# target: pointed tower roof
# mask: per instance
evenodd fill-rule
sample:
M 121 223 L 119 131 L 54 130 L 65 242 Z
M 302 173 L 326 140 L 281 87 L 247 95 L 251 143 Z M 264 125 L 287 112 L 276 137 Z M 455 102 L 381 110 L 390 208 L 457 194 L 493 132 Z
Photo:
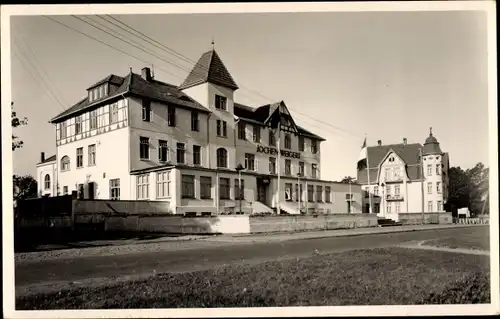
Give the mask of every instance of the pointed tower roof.
M 423 150 L 423 154 L 425 155 L 438 154 L 442 154 L 439 143 L 435 137 L 433 135 L 432 130 L 432 126 L 430 129 L 429 135 L 426 140 L 424 144 Z
M 202 55 L 186 79 L 179 87 L 180 90 L 184 89 L 207 82 L 219 85 L 234 90 L 238 90 L 238 86 L 225 66 L 216 51 L 213 49 Z

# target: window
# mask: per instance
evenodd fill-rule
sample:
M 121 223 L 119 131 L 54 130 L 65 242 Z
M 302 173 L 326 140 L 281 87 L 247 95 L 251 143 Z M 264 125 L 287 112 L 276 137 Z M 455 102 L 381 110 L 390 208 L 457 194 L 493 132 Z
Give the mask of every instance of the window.
M 170 177 L 170 171 L 163 171 L 165 172 L 161 172 L 157 173 L 157 190 L 156 194 L 157 198 L 163 198 L 170 197 L 170 182 L 171 184 Z
M 308 202 L 313 202 L 314 200 L 314 186 L 312 185 L 308 185 L 307 188 L 307 196 Z
M 379 187 L 378 186 L 374 186 L 374 195 L 377 196 L 379 195 Z
M 109 183 L 110 187 L 110 199 L 113 200 L 119 200 L 120 198 L 120 179 L 110 179 Z
M 388 180 L 389 178 L 389 168 L 384 168 L 385 180 Z
M 44 186 L 45 190 L 49 190 L 50 188 L 50 178 L 49 174 L 46 174 L 44 180 Z
M 386 211 L 387 213 L 391 213 L 391 207 L 392 209 L 391 205 L 392 207 L 391 203 L 387 203 L 386 207 Z
M 298 139 L 298 147 L 299 151 L 304 151 L 305 149 L 305 141 L 303 136 L 299 136 Z
M 141 175 L 137 176 L 137 198 L 138 200 L 142 200 L 149 199 L 149 174 L 143 174 L 145 175 Z
M 325 186 L 325 201 L 326 203 L 330 203 L 331 201 L 331 187 L 329 186 Z
M 191 130 L 194 131 L 199 131 L 199 125 L 198 112 L 194 111 L 192 111 L 191 114 Z
M 68 186 L 63 186 L 63 195 L 67 195 L 68 193 Z
M 299 174 L 302 176 L 306 175 L 305 174 L 304 168 L 305 164 L 304 162 L 299 162 Z
M 201 176 L 200 179 L 200 198 L 203 199 L 211 199 L 211 194 L 212 182 L 211 177 Z
M 400 212 L 400 206 L 401 208 L 400 202 L 396 202 L 395 205 L 395 212 L 398 213 Z
M 77 191 L 77 195 L 79 199 L 84 199 L 84 185 L 80 183 L 79 185 L 78 183 Z
M 285 134 L 284 141 L 284 148 L 287 149 L 291 149 L 291 135 L 289 134 Z
M 261 135 L 260 126 L 254 125 L 253 126 L 253 141 L 256 143 L 260 143 L 261 137 Z
M 110 124 L 119 122 L 118 121 L 118 103 L 114 103 L 110 105 Z
M 437 208 L 438 212 L 444 211 L 443 210 L 443 206 L 442 201 L 437 201 Z
M 315 154 L 318 152 L 318 148 L 317 141 L 315 140 L 311 140 L 311 151 L 314 155 Z
M 291 193 L 292 191 L 292 183 L 285 183 L 285 200 L 287 201 L 291 201 L 292 199 Z
M 441 184 L 442 183 L 438 182 L 436 184 L 437 193 L 440 194 L 442 193 Z
M 193 145 L 193 165 L 201 165 L 201 146 L 197 145 Z
M 291 175 L 291 160 L 287 159 L 285 159 L 285 175 Z
M 436 167 L 436 175 L 441 175 L 440 164 L 437 164 Z
M 216 109 L 227 110 L 227 98 L 219 95 L 215 95 L 215 105 Z
M 75 134 L 80 134 L 82 131 L 82 120 L 81 116 L 77 116 L 75 119 Z
M 227 168 L 227 150 L 223 148 L 219 148 L 218 150 L 217 148 L 217 167 L 223 168 Z
M 391 185 L 387 185 L 386 190 L 387 195 L 391 195 L 392 193 L 392 189 Z
M 428 194 L 432 194 L 432 182 L 428 182 L 427 186 L 428 190 Z
M 158 158 L 159 162 L 164 162 L 168 161 L 168 141 L 164 140 L 159 140 L 158 143 Z
M 94 110 L 90 112 L 90 129 L 97 129 L 98 125 L 98 123 L 97 110 Z
M 400 185 L 395 185 L 395 196 L 398 197 L 400 196 Z
M 177 126 L 176 125 L 176 116 L 175 107 L 171 106 L 168 106 L 167 111 L 167 122 L 168 126 L 173 127 Z
M 94 144 L 88 146 L 88 164 L 89 166 L 96 165 L 96 145 Z
M 60 135 L 61 133 L 61 138 L 66 138 L 67 136 L 67 123 L 65 122 L 61 122 L 60 125 L 61 130 Z
M 140 159 L 145 160 L 149 159 L 149 138 L 145 137 L 140 137 Z
M 244 200 L 244 179 L 241 179 L 241 187 L 239 187 L 239 179 L 235 179 L 235 184 L 234 189 L 235 187 L 235 200 Z
M 239 123 L 238 121 L 238 139 L 242 140 L 246 140 L 246 125 L 245 123 L 240 121 Z
M 77 148 L 76 152 L 77 160 L 77 168 L 79 168 L 83 167 L 83 147 L 79 147 L 81 148 Z
M 317 202 L 321 202 L 323 201 L 322 194 L 322 186 L 318 185 L 316 187 L 316 200 Z
M 107 96 L 108 94 L 108 85 L 106 84 L 103 85 L 104 91 L 104 96 Z
M 270 157 L 269 160 L 269 170 L 270 174 L 276 174 L 276 158 Z
M 269 130 L 269 146 L 276 146 L 276 138 L 274 133 L 273 130 Z
M 433 203 L 432 201 L 428 201 L 428 212 L 432 212 L 433 210 Z
M 68 156 L 63 156 L 61 160 L 61 171 L 66 171 L 70 170 L 70 160 Z
M 227 124 L 226 122 L 221 120 L 217 120 L 217 135 L 220 137 L 227 137 Z
M 254 171 L 255 169 L 255 155 L 253 154 L 246 153 L 245 156 L 245 168 L 248 170 Z
M 317 164 L 313 164 L 311 165 L 312 171 L 311 171 L 312 173 L 312 177 L 315 178 L 317 177 Z
M 428 164 L 430 165 L 427 165 L 427 176 L 432 176 L 432 165 Z
M 185 162 L 185 144 L 183 143 L 177 143 L 177 163 L 180 164 L 184 164 Z
M 230 199 L 230 179 L 228 178 L 220 178 L 219 181 L 219 194 L 220 199 Z
M 399 172 L 400 174 L 400 172 L 399 168 L 395 167 L 394 170 L 394 178 L 395 180 L 399 180 L 400 176 Z
M 145 121 L 150 122 L 151 120 L 151 101 L 144 99 L 142 101 L 142 120 Z
M 194 198 L 194 179 L 195 179 L 193 175 L 184 175 L 183 173 L 182 178 L 182 198 Z

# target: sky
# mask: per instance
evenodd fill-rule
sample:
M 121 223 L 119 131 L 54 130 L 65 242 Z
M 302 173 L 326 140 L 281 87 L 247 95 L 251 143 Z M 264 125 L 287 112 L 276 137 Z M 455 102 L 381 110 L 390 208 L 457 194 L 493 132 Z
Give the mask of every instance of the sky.
M 211 41 L 215 39 L 215 48 L 240 88 L 235 95 L 235 101 L 255 107 L 272 102 L 283 100 L 299 125 L 325 138 L 321 146 L 321 173 L 323 179 L 334 180 L 356 175 L 356 164 L 365 134 L 369 145 L 376 145 L 378 139 L 385 144 L 401 143 L 405 136 L 409 143 L 424 143 L 431 127 L 443 150 L 450 153 L 450 165 L 471 168 L 478 162 L 488 163 L 487 37 L 486 16 L 484 12 L 465 11 L 415 12 L 361 12 L 140 15 L 123 15 L 114 17 L 194 62 L 205 52 L 212 48 Z M 48 123 L 50 119 L 86 96 L 86 88 L 110 74 L 127 75 L 130 67 L 138 74 L 143 66 L 153 66 L 156 79 L 178 85 L 184 80 L 193 65 L 168 51 L 157 48 L 131 35 L 96 16 L 90 16 L 94 25 L 100 24 L 115 30 L 147 51 L 161 57 L 155 57 L 94 28 L 72 16 L 51 16 L 56 20 L 95 38 L 91 39 L 42 16 L 12 17 L 12 96 L 17 113 L 28 118 L 28 125 L 14 131 L 24 142 L 24 148 L 14 151 L 14 174 L 35 174 L 41 151 L 48 156 L 55 154 L 55 127 Z M 116 51 L 96 39 L 145 61 L 140 61 L 126 54 Z

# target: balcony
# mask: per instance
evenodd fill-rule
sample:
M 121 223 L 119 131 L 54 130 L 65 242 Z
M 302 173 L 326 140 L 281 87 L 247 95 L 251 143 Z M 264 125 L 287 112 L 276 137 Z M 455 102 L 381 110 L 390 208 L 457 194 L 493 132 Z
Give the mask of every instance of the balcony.
M 393 178 L 386 179 L 385 182 L 387 184 L 403 183 L 404 181 L 402 177 L 391 177 Z
M 404 199 L 402 195 L 386 195 L 386 200 L 389 201 L 403 201 Z

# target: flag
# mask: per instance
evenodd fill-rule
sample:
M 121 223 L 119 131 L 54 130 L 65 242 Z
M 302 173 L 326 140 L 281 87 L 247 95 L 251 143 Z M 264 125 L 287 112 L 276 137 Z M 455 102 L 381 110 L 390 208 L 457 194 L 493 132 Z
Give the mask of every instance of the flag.
M 360 153 L 358 161 L 358 169 L 362 169 L 367 167 L 367 156 L 368 156 L 367 152 L 366 137 L 365 137 Z

